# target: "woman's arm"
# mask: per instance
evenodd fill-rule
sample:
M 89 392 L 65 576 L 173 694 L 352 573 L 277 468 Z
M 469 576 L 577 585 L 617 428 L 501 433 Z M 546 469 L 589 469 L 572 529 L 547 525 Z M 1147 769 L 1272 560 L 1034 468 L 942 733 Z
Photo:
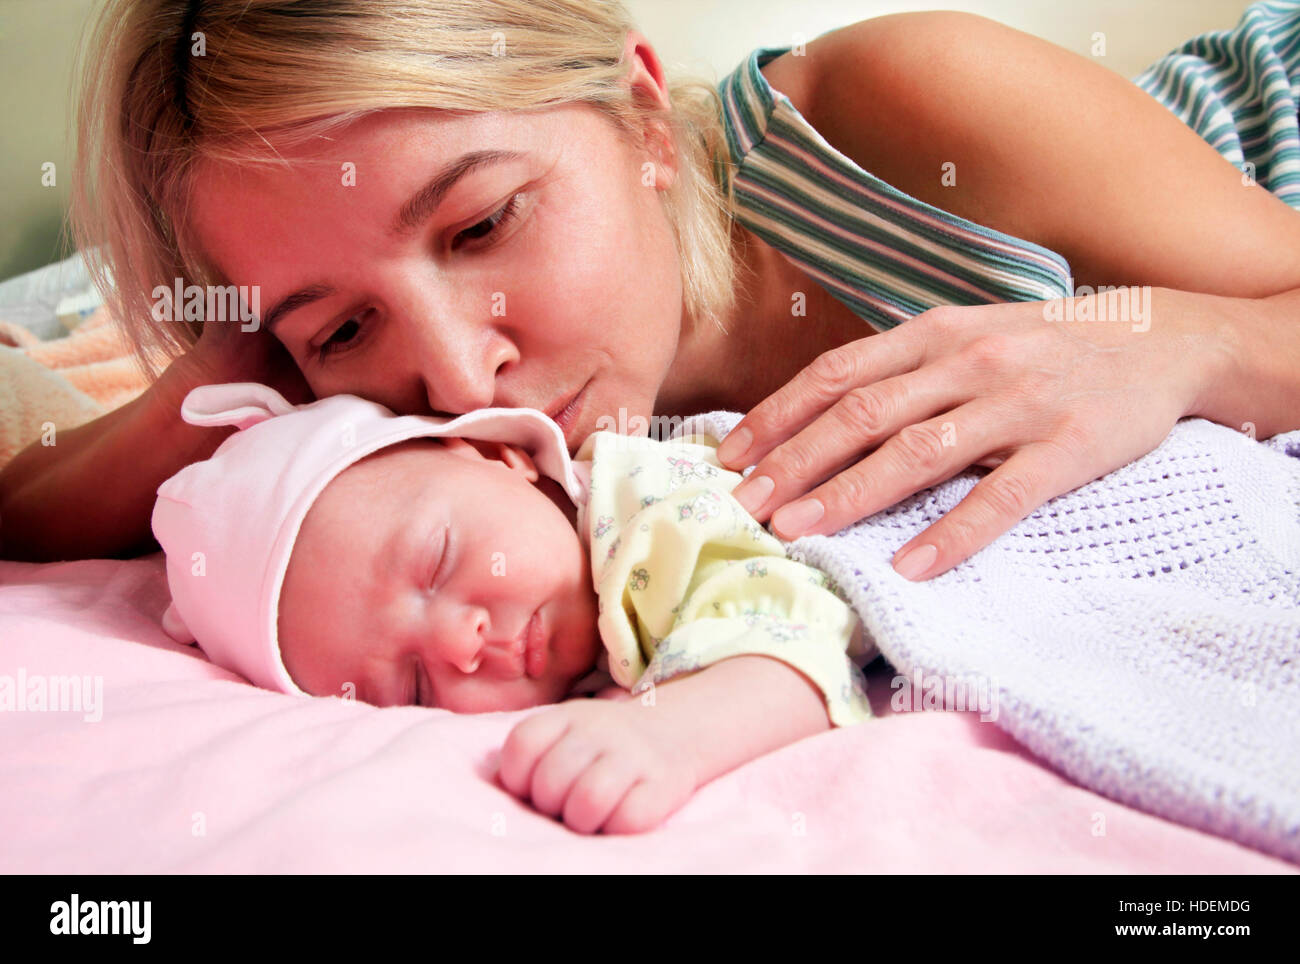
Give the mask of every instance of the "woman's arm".
M 1061 321 L 1049 302 L 937 307 L 888 332 L 829 351 L 745 416 L 718 452 L 728 468 L 756 467 L 734 496 L 785 539 L 837 530 L 978 463 L 994 469 L 956 508 L 899 548 L 893 565 L 909 579 L 930 579 L 966 559 L 1046 501 L 1150 452 L 1183 416 L 1200 415 L 1263 437 L 1300 425 L 1300 330 L 1294 314 L 1300 282 L 1300 215 L 1235 169 L 1159 103 L 1111 71 L 1038 39 L 971 14 L 935 13 L 876 18 L 809 43 L 811 82 L 799 107 L 833 144 L 869 170 L 930 204 L 1058 250 L 1070 260 L 1078 283 L 1143 286 L 1136 294 L 1149 299 L 1141 325 Z M 1098 316 L 1099 297 L 1084 293 L 1065 303 L 1067 317 Z M 939 175 L 948 161 L 956 166 L 956 187 L 944 187 Z
M 41 562 L 68 559 L 129 556 L 156 549 L 149 523 L 158 485 L 185 465 L 208 456 L 232 429 L 195 428 L 182 422 L 178 402 L 174 408 L 161 401 L 160 394 L 152 388 L 133 401 L 80 427 L 57 432 L 54 445 L 30 444 L 0 472 L 0 554 L 6 559 Z
M 208 457 L 234 429 L 190 427 L 180 416 L 180 405 L 189 390 L 202 384 L 255 380 L 275 387 L 292 402 L 309 401 L 311 392 L 284 350 L 267 332 L 242 332 L 237 324 L 213 324 L 206 329 L 197 347 L 171 364 L 156 383 L 135 400 L 83 426 L 56 432 L 53 446 L 33 442 L 0 471 L 0 558 L 39 562 L 84 558 L 127 557 L 158 549 L 149 524 L 159 484 L 191 462 Z
M 1189 310 L 1204 310 L 1206 327 L 1217 330 L 1217 338 L 1224 347 L 1225 365 L 1220 376 L 1209 380 L 1189 414 L 1209 419 L 1262 439 L 1300 427 L 1300 287 L 1267 298 L 1215 300 L 1205 296 L 1188 295 Z
M 945 11 L 884 16 L 857 23 L 808 43 L 808 85 L 800 109 L 829 142 L 870 172 L 923 201 L 976 222 L 1043 245 L 1067 257 L 1076 285 L 1146 285 L 1240 297 L 1261 298 L 1300 287 L 1300 215 L 1243 174 L 1162 104 L 1102 63 L 978 15 Z M 955 165 L 955 183 L 944 183 L 945 163 Z

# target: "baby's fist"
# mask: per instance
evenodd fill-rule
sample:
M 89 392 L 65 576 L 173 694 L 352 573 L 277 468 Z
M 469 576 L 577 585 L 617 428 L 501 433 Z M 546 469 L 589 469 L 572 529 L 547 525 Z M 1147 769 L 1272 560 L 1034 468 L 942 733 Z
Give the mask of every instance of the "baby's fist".
M 499 775 L 504 788 L 522 799 L 528 799 L 538 811 L 561 819 L 571 829 L 580 833 L 637 833 L 653 829 L 688 800 L 696 787 L 695 775 L 683 748 L 674 745 L 666 728 L 656 726 L 655 708 L 642 706 L 639 701 L 573 700 L 536 712 L 514 727 L 502 748 Z

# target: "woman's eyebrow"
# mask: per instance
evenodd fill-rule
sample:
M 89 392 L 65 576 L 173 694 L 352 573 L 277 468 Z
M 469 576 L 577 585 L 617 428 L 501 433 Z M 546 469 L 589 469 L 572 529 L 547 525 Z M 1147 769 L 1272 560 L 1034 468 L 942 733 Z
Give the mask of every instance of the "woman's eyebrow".
M 434 212 L 445 196 L 458 181 L 471 172 L 483 167 L 526 157 L 522 152 L 498 149 L 469 152 L 449 164 L 422 187 L 402 206 L 389 231 L 390 236 L 396 237 L 414 230 Z
M 299 290 L 287 296 L 266 312 L 263 321 L 263 326 L 268 330 L 273 332 L 275 326 L 288 313 L 317 301 L 335 294 L 335 290 L 332 286 L 322 283 L 315 283 Z
M 455 184 L 470 173 L 480 168 L 526 157 L 522 152 L 498 149 L 469 152 L 447 165 L 415 193 L 401 208 L 389 230 L 390 237 L 399 237 L 414 230 L 432 214 Z M 265 328 L 273 332 L 276 325 L 290 312 L 335 294 L 336 288 L 323 282 L 315 282 L 288 295 L 266 312 L 262 320 Z

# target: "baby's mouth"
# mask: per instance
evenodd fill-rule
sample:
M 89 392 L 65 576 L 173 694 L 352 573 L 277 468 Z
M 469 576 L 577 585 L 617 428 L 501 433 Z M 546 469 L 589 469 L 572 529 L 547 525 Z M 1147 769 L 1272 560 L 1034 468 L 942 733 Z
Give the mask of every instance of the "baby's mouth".
M 549 656 L 550 641 L 539 608 L 533 614 L 523 634 L 524 644 L 524 663 L 526 675 L 536 680 L 544 674 Z

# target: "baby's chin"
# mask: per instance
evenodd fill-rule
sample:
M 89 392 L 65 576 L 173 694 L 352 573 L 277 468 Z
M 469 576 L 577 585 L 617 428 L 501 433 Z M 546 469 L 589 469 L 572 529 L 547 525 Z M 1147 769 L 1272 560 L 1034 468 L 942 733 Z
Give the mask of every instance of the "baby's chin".
M 520 711 L 562 702 L 572 688 L 573 683 L 565 684 L 543 680 L 534 682 L 527 690 L 515 690 L 508 693 L 501 693 L 477 697 L 471 705 L 457 705 L 443 708 L 459 714 L 469 715 L 483 713 Z
M 568 699 L 586 695 L 585 693 L 575 695 L 574 691 L 578 684 L 596 670 L 597 653 L 592 653 L 590 659 L 581 671 L 553 676 L 548 675 L 542 679 L 534 681 L 533 692 L 534 701 L 529 706 L 538 706 L 559 703 Z
M 593 659 L 592 665 L 582 672 L 577 674 L 552 681 L 545 681 L 547 685 L 545 690 L 541 693 L 538 705 L 552 704 L 562 702 L 575 696 L 584 694 L 575 694 L 574 691 L 578 684 L 595 670 L 595 664 Z

